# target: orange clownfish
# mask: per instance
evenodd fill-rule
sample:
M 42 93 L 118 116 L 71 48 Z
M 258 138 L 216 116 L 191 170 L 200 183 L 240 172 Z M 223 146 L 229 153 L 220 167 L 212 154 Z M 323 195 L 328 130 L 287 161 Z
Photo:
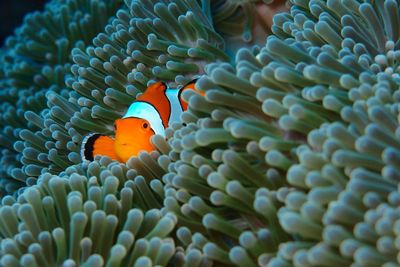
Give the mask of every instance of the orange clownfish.
M 165 129 L 172 123 L 180 120 L 180 116 L 187 108 L 187 104 L 181 97 L 182 92 L 189 89 L 195 91 L 195 85 L 196 80 L 193 81 L 179 89 L 169 88 L 162 82 L 156 82 L 149 86 L 144 93 L 139 96 L 130 106 L 125 114 L 122 118 L 115 121 L 115 138 L 100 134 L 90 134 L 84 138 L 82 144 L 81 155 L 84 160 L 92 161 L 95 155 L 103 155 L 122 162 L 127 162 L 133 156 L 137 156 L 140 151 L 153 151 L 155 148 L 149 139 L 156 134 L 165 137 Z

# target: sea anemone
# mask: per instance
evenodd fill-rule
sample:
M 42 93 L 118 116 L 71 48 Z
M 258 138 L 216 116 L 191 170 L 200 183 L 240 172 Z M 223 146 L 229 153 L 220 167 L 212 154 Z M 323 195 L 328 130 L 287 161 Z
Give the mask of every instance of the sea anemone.
M 399 7 L 397 1 L 317 0 L 292 0 L 289 12 L 276 14 L 265 44 L 260 44 L 260 32 L 250 30 L 259 27 L 250 19 L 243 19 L 237 14 L 260 14 L 260 1 L 154 1 L 126 0 L 102 33 L 93 38 L 93 43 L 71 49 L 73 63 L 64 76 L 66 89 L 46 91 L 47 109 L 22 114 L 37 128 L 18 126 L 22 141 L 16 142 L 6 134 L 1 138 L 23 155 L 21 173 L 30 178 L 8 185 L 10 194 L 26 182 L 28 187 L 18 195 L 3 197 L 0 209 L 1 262 L 4 266 L 41 265 L 145 266 L 157 265 L 196 266 L 221 265 L 254 266 L 398 266 L 398 227 L 400 195 L 398 187 L 400 166 L 399 93 Z M 175 86 L 186 82 L 196 75 L 201 75 L 195 86 L 206 95 L 185 91 L 183 97 L 190 105 L 178 122 L 166 130 L 166 139 L 156 135 L 151 139 L 157 150 L 131 158 L 126 164 L 115 162 L 106 157 L 97 156 L 93 162 L 81 161 L 79 151 L 83 136 L 91 132 L 112 134 L 113 121 L 122 116 L 129 105 L 152 81 L 161 80 Z M 277 2 L 264 1 L 265 6 L 278 11 Z M 96 245 L 109 232 L 110 239 Z M 20 170 L 10 163 L 8 171 Z M 268 16 L 258 19 L 268 25 Z M 7 81 L 7 66 L 1 76 Z M 236 22 L 238 30 L 229 30 Z
M 32 164 L 32 154 L 38 155 L 43 147 L 41 142 L 39 147 L 32 148 L 28 156 L 22 152 L 24 138 L 20 132 L 29 131 L 35 132 L 43 127 L 37 116 L 33 116 L 32 112 L 39 114 L 46 113 L 46 92 L 51 91 L 66 95 L 65 84 L 65 76 L 70 73 L 72 59 L 71 50 L 77 47 L 83 47 L 91 42 L 94 37 L 100 32 L 121 5 L 122 0 L 112 1 L 105 0 L 91 1 L 79 1 L 75 0 L 65 1 L 54 0 L 47 4 L 44 11 L 31 13 L 25 17 L 24 24 L 15 31 L 15 35 L 8 38 L 6 42 L 6 47 L 1 57 L 3 63 L 1 67 L 3 75 L 1 83 L 1 115 L 0 122 L 2 126 L 1 137 L 1 168 L 0 173 L 1 177 L 0 190 L 3 195 L 12 193 L 25 184 L 32 184 L 29 178 L 33 173 L 38 175 L 42 172 Z M 43 163 L 47 164 L 46 160 L 41 156 Z
M 28 187 L 17 199 L 10 196 L 3 197 L 0 224 L 2 256 L 1 261 L 2 266 L 105 266 L 139 266 L 166 265 L 177 252 L 174 240 L 169 236 L 178 221 L 173 213 L 161 212 L 161 197 L 151 187 L 151 179 L 141 176 L 133 169 L 101 157 L 99 160 L 77 167 L 69 167 L 61 176 L 42 175 L 35 186 Z
M 72 50 L 72 58 L 75 63 L 71 68 L 73 76 L 65 76 L 67 88 L 62 91 L 48 90 L 46 96 L 48 109 L 40 112 L 26 112 L 25 117 L 30 121 L 36 122 L 37 130 L 24 129 L 21 137 L 24 142 L 17 142 L 19 151 L 29 159 L 22 169 L 18 169 L 18 174 L 26 178 L 28 185 L 33 184 L 38 176 L 45 172 L 58 173 L 71 164 L 80 163 L 79 149 L 84 135 L 91 132 L 111 134 L 113 121 L 121 116 L 138 93 L 142 92 L 153 80 L 161 80 L 181 84 L 188 82 L 195 75 L 202 74 L 204 64 L 216 61 L 230 61 L 229 57 L 224 51 L 224 40 L 213 28 L 211 23 L 201 10 L 213 8 L 208 5 L 202 7 L 195 3 L 178 1 L 167 4 L 162 3 L 148 4 L 137 1 L 127 1 L 117 13 L 117 17 L 105 28 L 105 32 L 100 34 L 93 39 L 93 46 L 82 48 L 78 47 Z M 166 26 L 160 22 L 167 19 L 171 20 Z M 186 28 L 180 29 L 178 23 L 183 23 Z M 41 148 L 35 147 L 36 143 L 42 143 Z
M 275 35 L 269 37 L 265 46 L 259 50 L 242 49 L 238 51 L 234 66 L 224 63 L 214 63 L 206 67 L 207 75 L 199 80 L 197 87 L 207 93 L 204 98 L 195 94 L 186 94 L 191 109 L 181 118 L 188 125 L 175 131 L 170 138 L 170 145 L 181 157 L 168 168 L 173 172 L 164 181 L 174 187 L 184 190 L 190 194 L 184 200 L 176 196 L 168 208 L 194 225 L 222 253 L 215 260 L 227 263 L 227 254 L 231 263 L 241 266 L 265 265 L 272 266 L 334 266 L 351 264 L 377 266 L 396 263 L 395 229 L 388 230 L 387 234 L 382 233 L 378 219 L 387 210 L 393 210 L 392 203 L 385 204 L 391 194 L 397 194 L 397 177 L 395 164 L 399 153 L 397 88 L 398 84 L 396 43 L 398 38 L 396 29 L 391 25 L 397 15 L 387 12 L 399 9 L 394 1 L 373 5 L 368 3 L 346 6 L 337 1 L 312 1 L 308 4 L 295 2 L 289 14 L 276 14 L 272 29 Z M 362 31 L 362 37 L 355 33 L 370 23 L 366 17 L 376 19 L 382 26 Z M 260 232 L 268 233 L 268 243 L 269 247 L 265 247 Z M 384 218 L 385 225 L 392 225 L 397 217 Z M 215 250 L 202 247 L 208 257 Z M 367 214 L 376 214 L 374 218 L 366 218 Z M 368 242 L 377 243 L 372 248 Z

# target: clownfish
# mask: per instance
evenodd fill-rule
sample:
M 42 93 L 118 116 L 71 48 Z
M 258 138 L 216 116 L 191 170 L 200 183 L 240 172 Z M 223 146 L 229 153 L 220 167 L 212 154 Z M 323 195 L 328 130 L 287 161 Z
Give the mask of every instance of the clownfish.
M 182 92 L 186 90 L 195 90 L 195 79 L 188 84 L 179 89 L 167 87 L 163 82 L 157 82 L 152 84 L 132 103 L 123 117 L 116 120 L 114 124 L 115 136 L 114 138 L 102 134 L 94 133 L 87 135 L 82 142 L 81 151 L 81 156 L 83 160 L 93 161 L 95 155 L 102 155 L 121 162 L 126 162 L 133 156 L 137 156 L 141 150 L 149 152 L 155 150 L 155 148 L 150 140 L 152 136 L 156 134 L 165 137 L 165 129 L 174 122 L 178 122 L 182 113 L 186 110 L 188 105 L 181 97 Z

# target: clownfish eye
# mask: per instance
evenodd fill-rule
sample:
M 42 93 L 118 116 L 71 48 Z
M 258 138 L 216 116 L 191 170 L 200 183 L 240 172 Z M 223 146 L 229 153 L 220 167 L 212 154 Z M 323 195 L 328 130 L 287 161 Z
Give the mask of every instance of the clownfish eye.
M 147 129 L 149 125 L 147 124 L 149 123 L 144 122 L 142 125 L 143 128 L 146 129 Z

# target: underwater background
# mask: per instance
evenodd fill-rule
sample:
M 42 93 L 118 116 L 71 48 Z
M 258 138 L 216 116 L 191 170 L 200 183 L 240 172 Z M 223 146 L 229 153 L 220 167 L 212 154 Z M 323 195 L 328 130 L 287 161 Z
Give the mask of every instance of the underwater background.
M 46 0 L 37 0 L 33 1 L 29 0 L 20 0 L 16 1 L 0 0 L 0 47 L 2 47 L 6 38 L 10 35 L 12 35 L 15 28 L 17 28 L 23 22 L 23 18 L 26 13 L 31 12 L 38 10 L 42 10 Z
M 400 2 L 395 0 L 51 0 L 39 11 L 27 14 L 0 51 L 0 266 L 266 266 L 270 267 L 309 266 L 380 266 L 389 267 L 400 266 L 400 104 Z M 98 156 L 91 162 L 81 160 L 80 149 L 83 138 L 90 132 L 112 135 L 114 120 L 122 116 L 131 103 L 154 81 L 163 81 L 173 85 L 185 84 L 197 75 L 202 75 L 195 85 L 205 96 L 190 91 L 183 94 L 190 106 L 180 120 L 166 131 L 167 140 L 157 135 L 151 140 L 158 150 L 131 158 L 126 164 Z

